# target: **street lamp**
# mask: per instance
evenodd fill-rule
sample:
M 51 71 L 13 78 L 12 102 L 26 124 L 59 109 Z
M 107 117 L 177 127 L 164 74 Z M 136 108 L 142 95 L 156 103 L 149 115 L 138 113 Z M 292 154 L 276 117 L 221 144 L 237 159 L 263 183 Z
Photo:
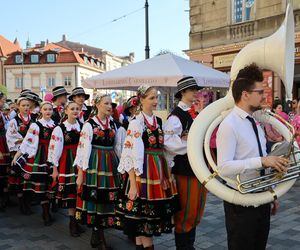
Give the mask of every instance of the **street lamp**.
M 146 37 L 145 54 L 145 59 L 149 59 L 150 55 L 149 38 L 149 24 L 148 19 L 149 21 L 148 11 L 149 3 L 148 5 L 148 0 L 146 0 L 145 3 L 145 33 Z
M 4 86 L 6 86 L 6 79 L 5 75 L 4 64 L 7 59 L 7 57 L 5 56 L 0 56 L 1 66 L 1 72 L 2 70 L 1 74 L 2 72 L 1 76 L 2 74 L 2 78 L 1 80 L 3 81 L 1 81 Z

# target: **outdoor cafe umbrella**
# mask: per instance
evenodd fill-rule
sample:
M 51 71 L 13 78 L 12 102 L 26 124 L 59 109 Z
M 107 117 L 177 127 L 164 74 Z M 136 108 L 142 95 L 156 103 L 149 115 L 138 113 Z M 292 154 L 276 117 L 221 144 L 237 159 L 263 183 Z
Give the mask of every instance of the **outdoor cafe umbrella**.
M 199 86 L 204 87 L 228 88 L 229 86 L 230 79 L 228 75 L 204 65 L 169 53 L 167 54 L 161 55 L 132 64 L 85 79 L 83 83 L 83 87 L 97 89 L 132 89 L 136 90 L 140 85 L 145 84 L 162 88 L 173 88 L 177 86 L 177 81 L 186 76 L 193 76 L 196 80 Z

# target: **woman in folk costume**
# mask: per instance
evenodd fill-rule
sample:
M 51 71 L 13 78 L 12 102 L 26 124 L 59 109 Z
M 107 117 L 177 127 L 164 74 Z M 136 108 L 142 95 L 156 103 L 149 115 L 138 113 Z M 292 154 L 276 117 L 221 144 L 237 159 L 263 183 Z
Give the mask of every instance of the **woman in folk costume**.
M 178 208 L 178 202 L 176 185 L 165 158 L 163 153 L 164 141 L 162 126 L 162 120 L 152 113 L 156 109 L 158 102 L 157 98 L 158 96 L 156 88 L 144 85 L 138 88 L 138 96 L 141 107 L 141 112 L 129 124 L 125 141 L 118 169 L 122 174 L 126 172 L 129 174 L 123 196 L 118 200 L 117 213 L 119 220 L 116 225 L 123 230 L 126 235 L 134 235 L 136 238 L 136 249 L 154 249 L 153 242 L 153 236 L 158 236 L 162 233 L 172 233 L 172 217 Z
M 29 100 L 30 106 L 30 112 L 31 120 L 35 122 L 38 118 L 40 109 L 40 102 L 42 102 L 42 99 L 35 93 L 29 90 L 26 90 L 21 93 L 20 97 L 24 97 Z
M 86 105 L 85 104 L 84 102 L 89 99 L 90 95 L 85 93 L 84 89 L 81 87 L 77 87 L 73 89 L 71 95 L 67 98 L 71 101 L 73 101 L 79 105 L 80 112 L 78 118 L 81 123 L 84 123 L 89 117 L 91 113 L 91 107 Z
M 5 130 L 5 125 L 4 118 L 2 114 L 2 112 L 0 112 L 0 211 L 4 209 L 5 209 L 6 206 L 8 201 L 8 190 L 7 177 L 8 173 L 7 173 L 10 161 L 9 153 L 8 148 L 6 143 Z M 5 102 L 6 97 L 5 96 L 3 92 L 0 92 L 0 108 L 2 108 Z
M 52 132 L 55 126 L 54 122 L 51 118 L 53 111 L 52 103 L 48 102 L 42 102 L 40 108 L 42 118 L 31 124 L 29 129 L 20 147 L 13 160 L 14 165 L 16 163 L 16 159 L 21 155 L 28 155 L 28 160 L 23 169 L 24 187 L 22 191 L 34 193 L 36 198 L 39 200 L 43 210 L 42 218 L 45 226 L 49 226 L 53 223 L 49 210 L 49 199 L 55 194 L 51 189 L 52 179 L 50 175 L 51 174 L 51 170 L 48 163 L 47 164 L 48 149 Z
M 177 86 L 177 92 L 174 96 L 180 100 L 178 106 L 172 111 L 164 127 L 165 137 L 164 135 L 166 152 L 172 156 L 172 161 L 168 161 L 171 165 L 173 173 L 176 179 L 176 184 L 180 199 L 181 209 L 174 217 L 175 225 L 175 237 L 176 249 L 181 250 L 186 250 L 195 249 L 194 244 L 196 231 L 196 227 L 199 223 L 203 213 L 206 199 L 206 190 L 198 180 L 194 174 L 189 163 L 187 155 L 187 138 L 188 132 L 196 116 L 191 108 L 192 104 L 196 99 L 199 87 L 193 77 L 186 77 L 178 81 Z
M 76 151 L 79 140 L 82 124 L 77 121 L 79 113 L 79 106 L 74 102 L 69 102 L 65 107 L 65 114 L 67 119 L 54 129 L 52 133 L 51 138 L 48 155 L 48 160 L 53 166 L 53 172 L 52 176 L 55 181 L 58 177 L 58 191 L 56 197 L 59 207 L 67 208 L 70 218 L 69 228 L 71 236 L 78 237 L 84 232 L 75 219 L 77 191 L 76 186 L 77 170 L 76 166 L 73 166 L 74 160 L 76 155 Z
M 129 122 L 134 119 L 136 114 L 138 103 L 138 98 L 135 96 L 133 96 L 129 98 L 124 105 L 124 110 L 120 115 L 120 116 L 119 120 L 123 127 L 127 130 L 128 128 Z
M 81 197 L 83 201 L 78 200 L 76 216 L 76 219 L 93 227 L 91 242 L 92 247 L 98 247 L 98 249 L 108 249 L 104 236 L 104 228 L 114 226 L 115 204 L 120 188 L 121 182 L 121 177 L 117 170 L 119 160 L 116 152 L 120 152 L 121 146 L 117 127 L 110 117 L 112 110 L 112 101 L 109 95 L 96 96 L 95 103 L 97 111 L 97 115 L 87 121 L 84 125 L 81 134 L 74 165 L 78 167 L 78 174 L 77 183 L 79 190 L 82 189 Z
M 32 122 L 29 113 L 30 108 L 30 104 L 28 99 L 24 97 L 21 97 L 17 100 L 18 114 L 9 122 L 8 127 L 6 134 L 7 145 L 12 159 L 19 149 L 22 142 Z M 18 197 L 19 201 L 20 210 L 22 214 L 29 215 L 33 213 L 30 208 L 30 204 L 31 200 L 30 193 L 23 194 L 23 178 L 12 173 L 9 177 L 9 187 L 10 191 L 15 193 Z

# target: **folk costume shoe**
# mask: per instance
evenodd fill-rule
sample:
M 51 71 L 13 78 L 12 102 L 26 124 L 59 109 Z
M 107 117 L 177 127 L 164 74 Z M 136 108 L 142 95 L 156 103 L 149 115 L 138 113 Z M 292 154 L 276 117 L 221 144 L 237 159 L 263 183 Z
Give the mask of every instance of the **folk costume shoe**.
M 70 216 L 69 228 L 70 234 L 73 237 L 79 237 L 80 235 L 80 234 L 77 229 L 77 225 L 76 227 L 77 223 L 76 220 L 74 216 Z

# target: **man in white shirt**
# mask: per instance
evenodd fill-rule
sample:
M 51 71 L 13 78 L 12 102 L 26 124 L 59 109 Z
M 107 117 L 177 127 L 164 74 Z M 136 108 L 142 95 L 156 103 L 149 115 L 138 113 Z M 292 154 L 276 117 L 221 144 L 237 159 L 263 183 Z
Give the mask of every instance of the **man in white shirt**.
M 220 176 L 228 177 L 235 181 L 236 175 L 240 174 L 242 180 L 257 177 L 260 175 L 259 169 L 271 167 L 280 172 L 285 172 L 289 160 L 275 156 L 266 156 L 266 141 L 263 129 L 255 122 L 252 116 L 253 112 L 261 108 L 264 99 L 263 95 L 264 91 L 262 83 L 263 79 L 262 71 L 254 63 L 240 70 L 231 90 L 235 101 L 235 106 L 232 111 L 223 121 L 220 125 L 217 135 L 218 169 Z M 267 204 L 256 207 L 251 206 L 247 207 L 236 205 L 224 201 L 225 221 L 227 231 L 228 247 L 230 250 L 237 249 L 247 249 L 256 250 L 265 249 L 269 233 L 270 223 L 271 204 Z M 276 213 L 277 203 L 274 203 L 273 213 Z M 236 184 L 229 184 L 232 188 L 236 189 Z

